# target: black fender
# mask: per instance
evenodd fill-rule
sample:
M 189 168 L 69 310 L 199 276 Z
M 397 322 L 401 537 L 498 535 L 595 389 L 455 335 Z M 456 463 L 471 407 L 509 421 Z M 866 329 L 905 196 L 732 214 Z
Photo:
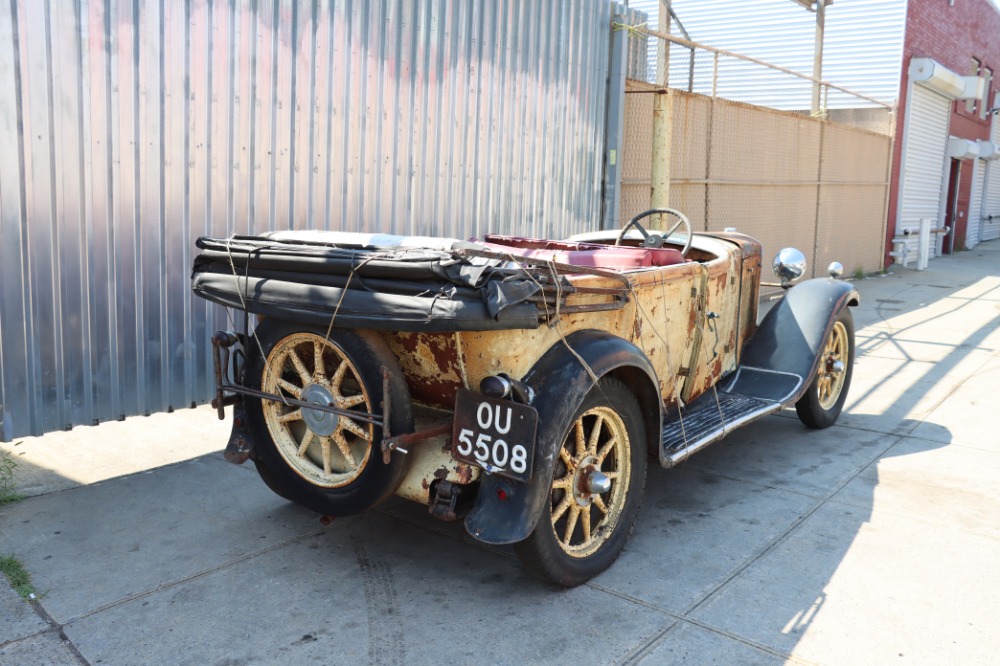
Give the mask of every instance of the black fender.
M 803 282 L 790 288 L 783 297 L 766 315 L 744 348 L 741 360 L 743 365 L 797 374 L 804 379 L 797 391 L 787 402 L 795 402 L 804 394 L 817 370 L 821 348 L 836 319 L 844 308 L 860 304 L 860 296 L 851 283 L 830 278 L 819 278 Z
M 524 484 L 493 475 L 483 475 L 473 508 L 466 518 L 465 526 L 470 535 L 488 544 L 508 544 L 522 541 L 531 534 L 549 497 L 550 483 L 556 458 L 572 419 L 587 394 L 601 377 L 612 375 L 624 382 L 635 394 L 646 419 L 647 446 L 658 447 L 663 422 L 658 380 L 652 365 L 640 349 L 625 339 L 598 330 L 585 330 L 570 334 L 547 350 L 521 380 L 535 390 L 534 406 L 539 414 L 531 480 Z M 501 501 L 497 495 L 501 488 L 506 499 Z

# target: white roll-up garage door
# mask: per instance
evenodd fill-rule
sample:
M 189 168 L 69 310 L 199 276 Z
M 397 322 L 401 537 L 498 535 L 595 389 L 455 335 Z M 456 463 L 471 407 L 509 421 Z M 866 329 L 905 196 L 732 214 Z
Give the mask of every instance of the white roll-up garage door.
M 950 99 L 916 83 L 912 89 L 903 142 L 904 162 L 900 203 L 896 227 L 898 237 L 906 227 L 916 231 L 922 218 L 932 218 L 937 224 L 940 216 L 951 106 Z M 908 240 L 909 257 L 915 261 L 917 255 L 917 240 L 915 232 Z
M 982 241 L 995 239 L 1000 237 L 1000 164 L 1000 160 L 994 159 L 989 161 L 985 176 L 985 191 L 983 200 L 982 219 L 980 239 Z M 991 140 L 996 145 L 1000 140 L 1000 121 L 995 114 L 992 121 Z M 995 98 L 995 104 L 1000 101 L 1000 93 Z
M 966 248 L 971 249 L 980 242 L 980 224 L 983 208 L 984 183 L 986 174 L 987 162 L 981 159 L 975 159 L 973 163 L 973 176 L 966 237 Z
M 980 240 L 985 241 L 1000 238 L 1000 160 L 992 160 L 987 168 L 986 193 L 984 198 L 983 215 Z

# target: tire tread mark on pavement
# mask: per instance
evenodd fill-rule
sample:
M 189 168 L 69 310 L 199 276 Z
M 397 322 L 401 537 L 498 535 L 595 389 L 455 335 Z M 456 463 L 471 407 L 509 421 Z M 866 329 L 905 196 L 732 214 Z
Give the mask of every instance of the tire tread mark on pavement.
M 360 537 L 354 537 L 353 545 L 363 584 L 368 628 L 368 655 L 370 664 L 400 666 L 405 665 L 405 647 L 402 631 L 394 616 L 398 615 L 398 599 L 392 571 L 384 560 L 369 556 Z

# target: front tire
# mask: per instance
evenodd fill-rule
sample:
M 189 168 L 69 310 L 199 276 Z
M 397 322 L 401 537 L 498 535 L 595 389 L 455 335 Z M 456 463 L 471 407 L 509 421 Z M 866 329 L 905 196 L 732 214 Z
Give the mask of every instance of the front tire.
M 838 316 L 824 343 L 821 353 L 816 374 L 805 395 L 796 402 L 796 411 L 799 418 L 808 428 L 821 429 L 831 426 L 837 421 L 845 403 L 852 377 L 855 351 L 854 328 L 853 317 L 848 307 L 844 308 Z
M 382 429 L 364 419 L 367 414 L 382 416 L 384 407 L 382 368 L 389 372 L 390 428 L 394 435 L 413 431 L 409 393 L 400 366 L 382 339 L 372 332 L 332 329 L 328 338 L 325 328 L 268 319 L 258 326 L 248 343 L 244 382 L 248 388 L 319 404 L 329 404 L 359 414 L 355 417 L 301 408 L 276 400 L 246 400 L 247 419 L 254 442 L 254 462 L 263 481 L 278 495 L 325 515 L 344 516 L 359 513 L 380 503 L 397 488 L 406 471 L 407 456 L 395 453 L 385 465 L 381 452 Z
M 638 402 L 625 385 L 612 378 L 604 378 L 590 391 L 577 412 L 564 438 L 551 482 L 549 499 L 532 534 L 513 547 L 525 568 L 543 580 L 565 587 L 580 585 L 608 568 L 620 554 L 637 518 L 642 502 L 647 463 L 644 423 Z M 596 471 L 610 481 L 610 487 L 603 493 L 589 486 Z

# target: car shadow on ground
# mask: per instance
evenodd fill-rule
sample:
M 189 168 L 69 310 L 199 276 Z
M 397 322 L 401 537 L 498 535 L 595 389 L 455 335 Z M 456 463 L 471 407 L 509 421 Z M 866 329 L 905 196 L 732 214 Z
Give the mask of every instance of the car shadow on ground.
M 675 470 L 650 470 L 644 510 L 627 549 L 617 565 L 594 583 L 666 609 L 686 619 L 788 655 L 823 609 L 826 587 L 848 555 L 860 531 L 871 520 L 879 479 L 879 467 L 896 456 L 915 456 L 944 446 L 949 437 L 945 429 L 936 427 L 934 441 L 890 435 L 855 427 L 834 427 L 819 432 L 806 429 L 793 417 L 770 417 L 729 436 Z

